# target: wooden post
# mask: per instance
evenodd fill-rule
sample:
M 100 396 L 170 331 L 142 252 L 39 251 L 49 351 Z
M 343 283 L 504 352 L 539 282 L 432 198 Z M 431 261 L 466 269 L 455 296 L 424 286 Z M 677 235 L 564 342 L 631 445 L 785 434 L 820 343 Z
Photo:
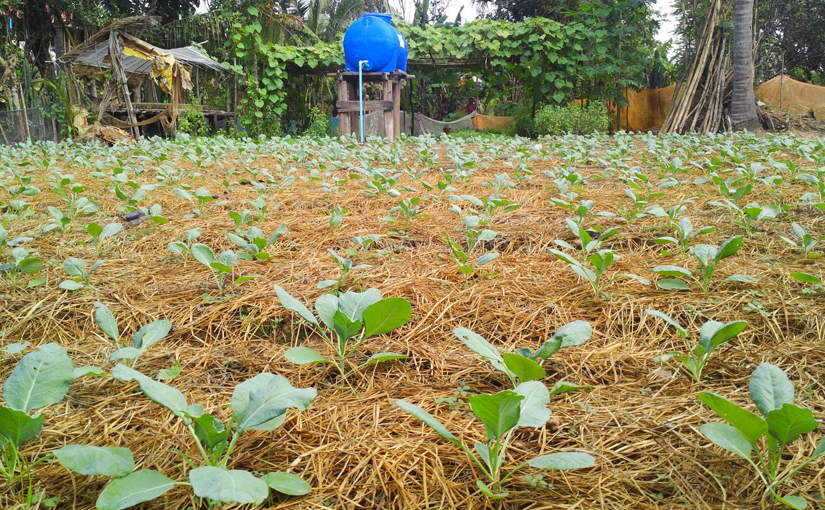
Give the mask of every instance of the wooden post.
M 348 137 L 352 134 L 351 116 L 349 112 L 344 112 L 338 111 L 339 127 L 339 136 Z M 337 80 L 338 89 L 337 100 L 340 101 L 349 101 L 349 88 L 347 83 L 343 79 L 340 73 L 338 73 Z
M 122 47 L 119 35 L 119 31 L 111 30 L 109 36 L 109 53 L 111 69 L 119 86 L 120 86 L 126 107 L 128 121 L 132 124 L 136 124 L 137 122 L 134 111 L 127 82 L 127 77 L 122 67 L 121 63 Z M 137 139 L 139 135 L 138 127 L 134 126 L 131 129 L 134 137 Z
M 356 110 L 356 112 L 351 112 L 346 114 L 350 119 L 350 127 L 351 133 L 355 135 L 360 140 L 360 123 L 359 114 Z M 357 96 L 357 92 L 355 83 L 347 82 L 346 84 L 348 97 L 354 100 Z M 340 117 L 340 111 L 339 113 L 339 119 Z
M 383 112 L 384 128 L 385 136 L 389 142 L 393 142 L 395 138 L 394 115 L 394 110 L 386 110 Z M 394 87 L 393 80 L 389 79 L 385 79 L 383 83 L 383 99 L 386 101 L 393 101 L 393 91 Z
M 402 127 L 400 110 L 401 96 L 401 92 L 403 81 L 396 77 L 393 79 L 394 83 L 393 88 L 393 94 L 392 98 L 393 102 L 393 108 L 392 112 L 393 116 L 394 131 L 392 141 L 402 132 Z

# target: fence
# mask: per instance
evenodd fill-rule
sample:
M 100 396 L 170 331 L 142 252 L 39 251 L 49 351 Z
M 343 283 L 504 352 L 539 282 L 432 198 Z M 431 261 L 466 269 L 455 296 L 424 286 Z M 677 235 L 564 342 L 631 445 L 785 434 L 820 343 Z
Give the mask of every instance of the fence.
M 53 118 L 46 117 L 39 108 L 29 108 L 25 109 L 0 111 L 0 143 L 8 145 L 30 141 L 60 141 L 60 135 L 57 124 Z

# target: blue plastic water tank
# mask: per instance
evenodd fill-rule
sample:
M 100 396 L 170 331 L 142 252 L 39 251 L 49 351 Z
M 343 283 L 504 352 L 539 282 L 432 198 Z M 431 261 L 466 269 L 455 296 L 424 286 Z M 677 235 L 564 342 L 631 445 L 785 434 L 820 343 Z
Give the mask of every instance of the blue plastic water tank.
M 392 19 L 390 14 L 374 13 L 367 13 L 361 18 L 353 22 L 347 30 L 344 36 L 343 43 L 347 71 L 358 72 L 358 61 L 367 60 L 363 70 L 373 72 L 392 72 L 399 70 L 406 72 L 408 52 L 406 42 L 402 34 L 391 25 Z

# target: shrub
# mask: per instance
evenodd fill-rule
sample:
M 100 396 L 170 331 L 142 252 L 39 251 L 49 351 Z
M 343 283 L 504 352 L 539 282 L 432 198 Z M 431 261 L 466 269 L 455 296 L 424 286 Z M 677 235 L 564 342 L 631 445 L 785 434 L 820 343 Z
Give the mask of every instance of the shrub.
M 194 136 L 204 136 L 209 134 L 210 128 L 203 113 L 203 107 L 199 104 L 185 104 L 182 112 L 178 117 L 178 128 L 179 132 L 188 134 Z
M 310 110 L 310 124 L 306 132 L 307 135 L 320 137 L 327 136 L 334 136 L 334 128 L 331 120 L 328 114 L 320 108 L 316 106 Z
M 563 107 L 549 105 L 542 107 L 535 115 L 535 129 L 539 135 L 561 135 L 567 133 L 582 135 L 590 134 L 595 131 L 600 132 L 606 132 L 610 125 L 610 118 L 605 104 L 599 101 L 593 101 L 586 106 L 573 104 Z

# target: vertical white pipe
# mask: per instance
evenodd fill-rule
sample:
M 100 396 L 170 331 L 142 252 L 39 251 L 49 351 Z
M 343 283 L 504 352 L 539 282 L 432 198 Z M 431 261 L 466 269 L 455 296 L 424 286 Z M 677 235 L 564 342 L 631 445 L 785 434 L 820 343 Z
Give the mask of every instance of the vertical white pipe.
M 364 120 L 363 97 L 363 88 L 362 73 L 364 65 L 369 62 L 366 60 L 360 60 L 359 63 L 359 111 L 360 133 L 360 142 L 363 143 L 364 141 Z

